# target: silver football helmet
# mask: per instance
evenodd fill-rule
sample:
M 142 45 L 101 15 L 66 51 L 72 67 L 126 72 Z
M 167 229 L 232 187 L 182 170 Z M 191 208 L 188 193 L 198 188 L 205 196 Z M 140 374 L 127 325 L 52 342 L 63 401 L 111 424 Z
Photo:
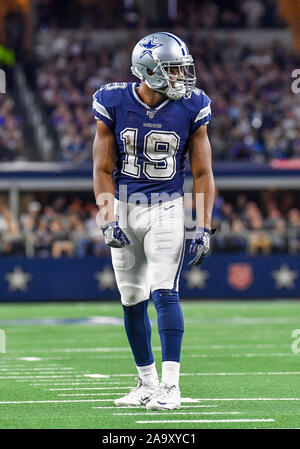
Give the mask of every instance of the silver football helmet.
M 190 98 L 196 83 L 195 67 L 193 60 L 185 43 L 178 37 L 173 34 L 166 32 L 156 32 L 141 39 L 134 48 L 132 54 L 132 73 L 141 80 L 145 82 L 147 86 L 156 91 L 163 93 L 173 100 L 177 100 L 182 97 L 186 98 Z

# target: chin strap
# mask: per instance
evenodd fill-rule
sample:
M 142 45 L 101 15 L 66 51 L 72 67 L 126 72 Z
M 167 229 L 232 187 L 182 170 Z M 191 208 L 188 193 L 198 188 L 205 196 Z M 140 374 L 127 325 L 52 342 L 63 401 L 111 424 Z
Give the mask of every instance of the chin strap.
M 185 95 L 185 93 L 181 93 L 176 91 L 173 89 L 169 87 L 166 90 L 166 94 L 169 98 L 173 100 L 177 100 L 181 98 Z
M 162 93 L 172 100 L 178 100 L 184 96 L 184 93 L 181 93 L 177 92 L 173 89 L 168 86 L 167 86 L 163 89 L 154 89 L 146 82 L 147 85 L 152 89 L 160 93 Z

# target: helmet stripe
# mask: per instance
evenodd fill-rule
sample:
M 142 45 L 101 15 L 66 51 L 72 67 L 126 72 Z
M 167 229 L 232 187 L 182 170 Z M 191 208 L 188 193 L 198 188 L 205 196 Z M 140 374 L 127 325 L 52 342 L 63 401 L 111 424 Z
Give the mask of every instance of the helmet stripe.
M 155 34 L 163 34 L 173 38 L 174 39 L 175 39 L 178 44 L 179 44 L 183 55 L 186 55 L 185 51 L 182 45 L 182 44 L 176 36 L 170 33 L 164 32 L 159 32 Z

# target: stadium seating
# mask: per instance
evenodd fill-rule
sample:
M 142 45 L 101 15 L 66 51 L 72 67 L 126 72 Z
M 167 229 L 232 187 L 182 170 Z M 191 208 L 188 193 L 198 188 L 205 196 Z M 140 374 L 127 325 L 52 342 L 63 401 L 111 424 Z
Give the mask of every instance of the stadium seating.
M 68 199 L 64 196 L 56 196 L 52 199 L 47 198 L 42 205 L 39 201 L 31 201 L 24 212 L 20 216 L 19 220 L 15 220 L 6 206 L 2 206 L 0 212 L 0 255 L 24 255 L 44 257 L 76 257 L 97 256 L 110 257 L 110 251 L 104 244 L 102 233 L 98 229 L 96 223 L 97 209 L 92 199 L 85 202 L 73 193 Z M 300 253 L 300 210 L 299 199 L 295 193 L 271 193 L 267 191 L 263 191 L 254 195 L 231 193 L 217 193 L 213 215 L 213 223 L 218 229 L 213 241 L 213 253 L 247 253 L 251 254 Z
M 295 101 L 290 85 L 291 67 L 296 66 L 296 57 L 278 42 L 256 49 L 238 43 L 234 37 L 228 34 L 226 41 L 213 37 L 210 33 L 202 35 L 193 32 L 189 37 L 188 42 L 195 58 L 198 77 L 198 85 L 212 98 L 212 122 L 209 126 L 214 160 L 241 160 L 263 162 L 276 158 L 300 158 L 300 141 L 298 129 L 299 115 L 299 102 Z M 57 155 L 58 160 L 80 162 L 91 158 L 91 147 L 95 129 L 94 120 L 91 110 L 91 100 L 93 92 L 103 84 L 109 82 L 133 81 L 133 77 L 129 72 L 130 48 L 124 49 L 124 42 L 113 48 L 101 48 L 101 53 L 86 36 L 69 39 L 65 36 L 57 36 L 57 42 L 53 44 L 52 53 L 36 64 L 38 89 L 47 113 L 51 118 L 51 125 L 56 134 L 60 150 Z
M 22 119 L 16 110 L 14 101 L 11 95 L 8 93 L 4 95 L 0 95 L 0 162 L 10 161 L 17 159 L 24 159 L 23 151 L 24 145 L 24 140 Z

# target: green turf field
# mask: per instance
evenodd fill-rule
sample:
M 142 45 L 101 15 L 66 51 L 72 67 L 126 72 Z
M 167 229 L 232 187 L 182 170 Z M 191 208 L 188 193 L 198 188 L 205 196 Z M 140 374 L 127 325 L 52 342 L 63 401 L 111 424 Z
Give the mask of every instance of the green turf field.
M 166 412 L 146 412 L 145 408 L 117 408 L 113 406 L 113 399 L 126 392 L 135 384 L 136 370 L 127 342 L 122 322 L 122 309 L 118 303 L 19 304 L 0 305 L 0 328 L 6 332 L 6 354 L 0 354 L 0 428 L 140 428 L 144 429 L 241 428 L 300 428 L 300 355 L 292 352 L 292 331 L 300 328 L 300 302 L 295 301 L 261 302 L 191 302 L 183 301 L 182 306 L 185 319 L 185 329 L 181 365 L 181 380 L 182 406 L 180 410 Z M 152 338 L 157 367 L 160 374 L 161 362 L 158 332 L 154 324 Z M 149 308 L 151 319 L 155 320 L 155 311 L 152 303 Z

